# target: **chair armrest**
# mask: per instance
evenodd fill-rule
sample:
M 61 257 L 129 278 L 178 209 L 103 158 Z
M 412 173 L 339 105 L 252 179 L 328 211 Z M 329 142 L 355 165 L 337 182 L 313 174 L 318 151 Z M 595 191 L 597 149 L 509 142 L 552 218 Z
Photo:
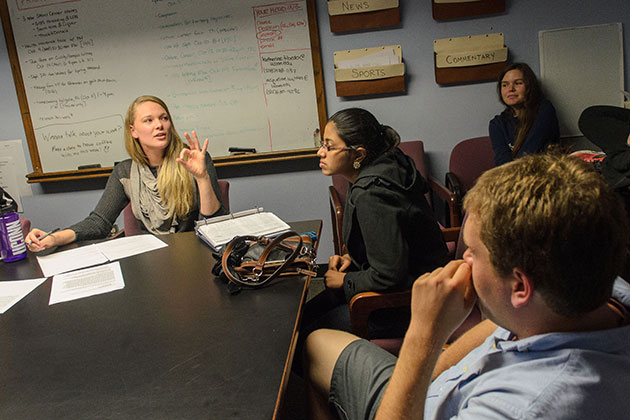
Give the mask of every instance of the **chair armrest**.
M 336 255 L 343 255 L 344 247 L 341 228 L 343 220 L 344 205 L 342 203 L 338 192 L 335 187 L 331 185 L 329 188 L 329 198 L 333 236 L 334 251 Z
M 369 335 L 368 319 L 371 313 L 378 309 L 404 307 L 410 305 L 411 299 L 411 290 L 387 293 L 365 292 L 359 293 L 352 298 L 349 304 L 350 318 L 351 327 L 353 332 L 360 337 L 368 339 Z
M 448 171 L 445 175 L 445 180 L 446 188 L 454 193 L 457 197 L 459 200 L 462 196 L 462 189 L 461 184 L 459 180 L 456 175 Z
M 459 227 L 452 227 L 446 228 L 442 227 L 441 229 L 443 236 L 445 242 L 458 242 L 459 237 L 461 229 L 461 227 L 457 226 Z
M 460 220 L 463 216 L 463 200 L 464 192 L 460 182 L 456 175 L 448 171 L 445 175 L 445 180 L 446 188 L 453 192 L 456 198 L 457 207 L 456 208 L 457 213 Z
M 451 227 L 456 227 L 461 226 L 461 221 L 459 209 L 460 207 L 457 195 L 452 191 L 447 188 L 438 181 L 433 177 L 429 177 L 428 180 L 431 191 L 447 204 L 449 211 L 449 219 Z

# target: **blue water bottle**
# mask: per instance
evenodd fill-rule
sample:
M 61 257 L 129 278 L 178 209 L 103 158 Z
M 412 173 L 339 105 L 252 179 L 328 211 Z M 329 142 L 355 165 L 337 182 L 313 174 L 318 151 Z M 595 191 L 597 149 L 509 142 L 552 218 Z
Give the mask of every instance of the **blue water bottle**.
M 17 213 L 17 204 L 8 193 L 6 193 L 0 186 L 0 255 L 4 262 L 11 262 L 20 260 L 26 257 L 27 251 L 19 217 Z

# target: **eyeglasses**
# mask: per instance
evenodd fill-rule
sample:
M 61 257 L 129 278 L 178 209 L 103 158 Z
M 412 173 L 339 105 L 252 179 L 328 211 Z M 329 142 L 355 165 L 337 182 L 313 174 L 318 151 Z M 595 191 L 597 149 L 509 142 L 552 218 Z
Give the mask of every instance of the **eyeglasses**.
M 346 147 L 340 148 L 342 147 L 337 147 L 331 146 L 327 144 L 322 140 L 319 143 L 319 147 L 320 149 L 323 148 L 328 152 L 334 151 L 336 150 L 343 151 L 350 150 L 354 150 L 354 147 Z

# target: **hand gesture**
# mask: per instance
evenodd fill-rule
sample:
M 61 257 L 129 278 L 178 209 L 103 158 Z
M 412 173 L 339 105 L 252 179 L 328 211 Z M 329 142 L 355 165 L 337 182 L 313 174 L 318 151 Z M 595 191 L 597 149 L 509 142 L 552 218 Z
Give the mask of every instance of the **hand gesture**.
M 416 328 L 431 328 L 433 333 L 446 340 L 468 315 L 471 311 L 477 297 L 472 282 L 470 266 L 462 260 L 452 261 L 446 266 L 425 274 L 418 278 L 413 285 L 411 303 L 411 323 L 409 329 Z
M 179 157 L 175 160 L 197 179 L 201 179 L 209 176 L 207 172 L 205 160 L 206 152 L 208 144 L 208 139 L 206 138 L 202 147 L 201 148 L 195 131 L 193 129 L 192 134 L 192 138 L 186 131 L 184 134 L 188 142 L 189 148 L 185 148 L 181 151 Z

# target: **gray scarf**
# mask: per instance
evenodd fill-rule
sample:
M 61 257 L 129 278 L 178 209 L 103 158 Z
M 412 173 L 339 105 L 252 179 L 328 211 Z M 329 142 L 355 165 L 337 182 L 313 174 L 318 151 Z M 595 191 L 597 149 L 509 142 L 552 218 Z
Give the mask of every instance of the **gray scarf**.
M 134 161 L 132 161 L 130 175 L 130 189 L 129 194 L 132 210 L 135 217 L 142 222 L 149 232 L 156 235 L 174 233 L 175 229 L 178 224 L 177 218 L 165 208 L 159 194 L 157 186 L 157 180 L 147 165 L 139 165 Z

